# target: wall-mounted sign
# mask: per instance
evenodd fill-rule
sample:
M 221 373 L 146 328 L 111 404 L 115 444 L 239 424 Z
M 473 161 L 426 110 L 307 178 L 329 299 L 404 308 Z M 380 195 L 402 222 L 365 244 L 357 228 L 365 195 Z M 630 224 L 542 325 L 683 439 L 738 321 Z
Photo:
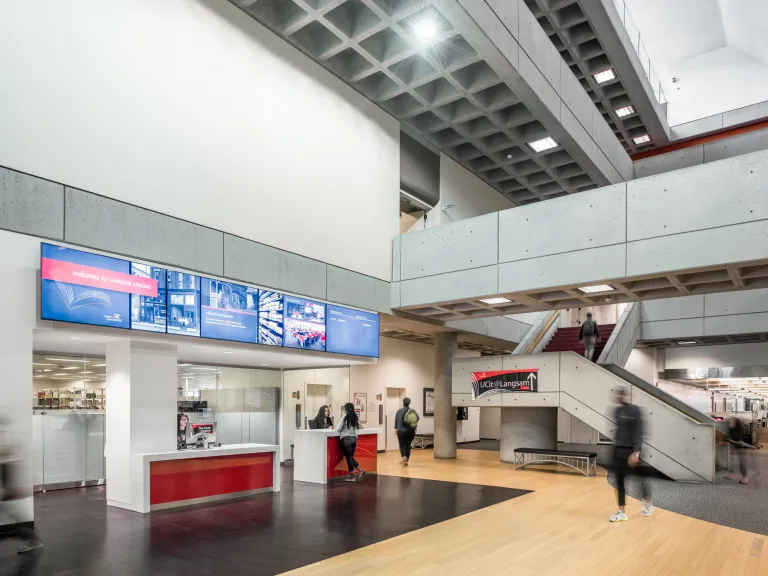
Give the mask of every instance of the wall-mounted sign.
M 537 377 L 538 369 L 518 369 L 514 370 L 509 370 L 485 372 L 472 372 L 472 401 L 487 395 L 508 392 L 537 392 Z

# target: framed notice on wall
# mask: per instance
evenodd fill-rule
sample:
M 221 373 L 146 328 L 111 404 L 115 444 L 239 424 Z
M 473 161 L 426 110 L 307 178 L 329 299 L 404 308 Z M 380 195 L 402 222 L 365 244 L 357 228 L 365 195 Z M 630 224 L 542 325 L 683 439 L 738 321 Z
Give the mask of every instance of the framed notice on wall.
M 368 410 L 367 401 L 367 393 L 353 393 L 353 402 L 355 410 L 358 415 L 360 422 L 363 424 L 367 423 L 367 414 Z
M 433 417 L 434 415 L 435 405 L 434 388 L 423 388 L 423 395 L 424 417 Z

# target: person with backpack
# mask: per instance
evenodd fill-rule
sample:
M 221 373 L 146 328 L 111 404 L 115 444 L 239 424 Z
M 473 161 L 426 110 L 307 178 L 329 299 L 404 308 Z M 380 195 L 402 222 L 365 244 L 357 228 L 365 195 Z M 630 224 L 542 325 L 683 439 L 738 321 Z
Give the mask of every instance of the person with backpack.
M 340 439 L 342 446 L 342 450 L 348 466 L 349 474 L 348 482 L 361 482 L 365 474 L 354 456 L 356 450 L 358 429 L 362 428 L 358 416 L 352 403 L 344 404 L 345 414 L 338 424 L 337 429 L 340 435 Z M 358 472 L 357 480 L 354 475 L 354 471 Z
M 403 399 L 403 407 L 398 410 L 395 417 L 395 428 L 397 432 L 399 447 L 402 458 L 402 465 L 407 466 L 410 459 L 412 445 L 415 435 L 419 420 L 419 416 L 415 410 L 410 408 L 411 400 L 407 397 Z
M 588 312 L 585 322 L 582 325 L 580 331 L 580 340 L 584 345 L 585 349 L 584 353 L 584 357 L 589 360 L 592 361 L 595 349 L 595 342 L 600 339 L 598 325 L 593 319 L 592 313 Z

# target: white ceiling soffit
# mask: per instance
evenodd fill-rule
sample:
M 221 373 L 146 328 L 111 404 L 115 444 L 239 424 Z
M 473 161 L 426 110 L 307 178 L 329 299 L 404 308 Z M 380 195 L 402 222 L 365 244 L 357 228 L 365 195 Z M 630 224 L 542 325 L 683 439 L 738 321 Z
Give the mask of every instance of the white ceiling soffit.
M 582 149 L 566 149 L 568 143 L 543 153 L 535 153 L 528 144 L 552 135 L 532 110 L 510 86 L 508 81 L 484 59 L 481 46 L 475 46 L 467 38 L 472 35 L 488 39 L 482 30 L 461 28 L 474 25 L 456 0 L 229 0 L 234 4 L 402 122 L 408 133 L 457 161 L 516 204 L 520 205 L 596 188 L 597 184 L 573 154 L 586 154 Z M 425 22 L 429 22 L 431 41 L 418 40 Z
M 274 348 L 195 338 L 186 342 L 183 336 L 149 336 L 137 338 L 133 335 L 116 335 L 101 331 L 97 328 L 94 332 L 60 327 L 56 324 L 56 328 L 34 330 L 33 348 L 36 353 L 41 352 L 73 355 L 105 357 L 107 344 L 129 339 L 168 345 L 176 345 L 180 362 L 204 363 L 228 366 L 283 368 L 301 368 L 343 366 L 372 363 L 372 360 L 361 360 L 356 357 L 326 354 L 308 351 L 293 351 L 282 348 Z

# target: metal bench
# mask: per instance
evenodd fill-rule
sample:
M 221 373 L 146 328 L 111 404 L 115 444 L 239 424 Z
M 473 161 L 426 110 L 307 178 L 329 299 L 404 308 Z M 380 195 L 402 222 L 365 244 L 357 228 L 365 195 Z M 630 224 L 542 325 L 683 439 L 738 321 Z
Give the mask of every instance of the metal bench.
M 414 438 L 412 445 L 413 448 L 418 448 L 422 450 L 426 449 L 428 447 L 433 446 L 434 442 L 434 434 L 421 434 L 417 433 Z
M 571 467 L 589 477 L 595 475 L 596 461 L 597 457 L 596 453 L 556 450 L 527 448 L 518 448 L 513 451 L 515 459 L 514 464 L 515 469 L 522 469 L 530 465 L 537 464 L 546 464 L 553 463 L 562 464 Z

